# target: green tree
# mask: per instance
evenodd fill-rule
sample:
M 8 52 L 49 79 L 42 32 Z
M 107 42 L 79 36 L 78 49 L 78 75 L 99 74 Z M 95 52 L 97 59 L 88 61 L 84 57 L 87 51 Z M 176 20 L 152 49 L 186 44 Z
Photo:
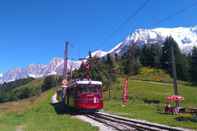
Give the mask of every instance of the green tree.
M 113 65 L 113 60 L 110 54 L 107 54 L 106 64 L 114 66 Z
M 101 81 L 105 84 L 103 85 L 107 87 L 113 82 L 111 82 L 113 79 L 112 73 L 113 65 L 113 60 L 109 56 L 108 54 L 108 58 L 104 60 L 96 57 L 95 56 L 93 57 L 88 58 L 87 61 L 82 63 L 79 69 L 74 71 L 73 76 L 74 79 L 79 78 L 83 79 L 88 77 L 86 76 L 89 75 L 92 80 L 96 80 Z M 89 66 L 88 68 L 87 70 L 87 66 Z
M 112 54 L 107 54 L 106 67 L 107 72 L 108 70 L 109 78 L 110 82 L 114 81 L 116 77 L 115 76 L 115 72 L 116 68 L 115 70 L 115 64 L 114 60 L 111 55 Z
M 124 54 L 123 59 L 123 65 L 124 73 L 129 75 L 133 75 L 137 74 L 138 71 L 140 67 L 140 59 L 139 61 L 140 55 L 140 50 L 139 46 L 138 46 L 134 44 L 132 44 L 132 45 L 128 47 L 128 51 Z
M 189 64 L 188 60 L 187 60 L 185 55 L 182 54 L 178 46 L 178 45 L 175 40 L 171 37 L 167 37 L 166 40 L 163 45 L 162 51 L 162 55 L 161 60 L 162 68 L 168 71 L 171 75 L 172 77 L 172 57 L 171 48 L 173 48 L 174 49 L 175 61 L 177 73 L 177 76 L 179 80 L 188 80 L 189 76 L 188 72 L 189 68 Z
M 197 66 L 196 68 L 197 64 L 197 47 L 194 47 L 192 51 L 191 57 L 190 70 L 189 69 L 190 75 L 190 79 L 192 83 L 197 84 Z
M 116 52 L 115 54 L 115 61 L 118 61 L 119 60 L 119 56 Z
M 162 53 L 162 49 L 160 44 L 156 43 L 154 44 L 147 44 L 143 46 L 141 52 L 140 57 L 140 61 L 143 66 L 147 66 L 159 68 L 161 65 L 160 61 Z
M 58 85 L 58 77 L 54 75 L 50 75 L 52 76 L 47 76 L 44 80 L 43 84 L 41 88 L 42 91 L 45 91 L 49 89 Z

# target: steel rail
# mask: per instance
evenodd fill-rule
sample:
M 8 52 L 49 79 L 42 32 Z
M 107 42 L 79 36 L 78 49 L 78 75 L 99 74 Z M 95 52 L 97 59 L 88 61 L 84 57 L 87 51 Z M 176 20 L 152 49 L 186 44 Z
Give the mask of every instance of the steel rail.
M 88 117 L 95 120 L 108 126 L 110 126 L 116 130 L 119 130 L 119 127 L 122 126 L 123 128 L 126 127 L 131 127 L 136 129 L 134 130 L 147 131 L 191 131 L 190 129 L 186 129 L 175 127 L 168 126 L 154 123 L 132 119 L 127 118 L 119 116 L 106 113 L 98 112 L 99 113 L 95 113 L 87 115 L 87 117 Z M 115 123 L 117 123 L 117 125 L 111 125 L 109 124 L 110 122 Z M 114 127 L 115 126 L 117 127 Z

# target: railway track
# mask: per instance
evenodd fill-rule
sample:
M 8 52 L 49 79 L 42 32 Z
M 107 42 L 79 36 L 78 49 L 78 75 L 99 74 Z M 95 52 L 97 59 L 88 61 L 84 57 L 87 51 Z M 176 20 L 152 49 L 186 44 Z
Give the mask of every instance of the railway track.
M 91 114 L 85 115 L 88 117 L 109 127 L 110 127 L 117 131 L 192 131 L 188 129 L 179 128 L 175 127 L 172 127 L 164 125 L 142 121 L 131 119 L 110 114 L 98 112 L 98 113 Z

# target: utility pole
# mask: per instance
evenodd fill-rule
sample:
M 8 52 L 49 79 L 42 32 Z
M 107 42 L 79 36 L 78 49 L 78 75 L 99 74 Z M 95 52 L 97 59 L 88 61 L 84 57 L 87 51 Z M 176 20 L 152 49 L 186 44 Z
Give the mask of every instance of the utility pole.
M 111 101 L 111 88 L 109 84 L 108 91 L 108 97 Z
M 65 42 L 65 46 L 64 55 L 64 68 L 63 73 L 63 77 L 66 81 L 68 79 L 68 75 L 67 77 L 68 73 L 67 69 L 68 57 L 68 46 L 69 42 Z
M 73 65 L 71 63 L 70 68 L 70 79 L 72 79 L 73 74 L 72 70 L 73 72 Z
M 174 91 L 174 95 L 178 95 L 179 93 L 178 94 L 177 80 L 176 67 L 175 60 L 174 49 L 174 45 L 175 44 L 171 43 L 171 54 L 172 62 L 172 66 L 173 80 L 173 85 Z

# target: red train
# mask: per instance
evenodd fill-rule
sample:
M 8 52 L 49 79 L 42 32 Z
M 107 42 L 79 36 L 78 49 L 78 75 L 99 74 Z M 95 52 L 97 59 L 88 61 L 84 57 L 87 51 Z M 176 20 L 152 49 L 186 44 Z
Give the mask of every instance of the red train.
M 98 81 L 86 80 L 76 80 L 78 81 L 73 81 L 68 84 L 67 88 L 64 88 L 63 98 L 66 105 L 70 105 L 69 106 L 79 110 L 86 110 L 91 111 L 89 110 L 95 111 L 99 110 L 103 108 L 103 101 L 102 86 L 102 82 Z

